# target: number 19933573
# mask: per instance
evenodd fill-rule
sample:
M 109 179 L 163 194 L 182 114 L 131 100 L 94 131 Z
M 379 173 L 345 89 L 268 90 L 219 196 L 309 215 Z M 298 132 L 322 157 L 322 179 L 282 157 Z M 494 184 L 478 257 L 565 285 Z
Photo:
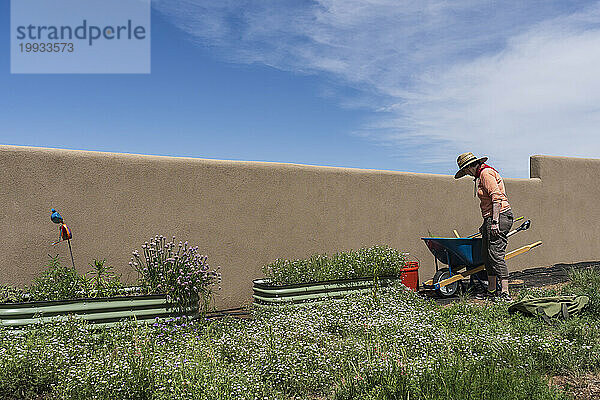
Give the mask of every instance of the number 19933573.
M 74 43 L 20 43 L 19 45 L 21 53 L 26 53 L 35 52 L 33 53 L 42 52 L 53 53 L 74 52 Z

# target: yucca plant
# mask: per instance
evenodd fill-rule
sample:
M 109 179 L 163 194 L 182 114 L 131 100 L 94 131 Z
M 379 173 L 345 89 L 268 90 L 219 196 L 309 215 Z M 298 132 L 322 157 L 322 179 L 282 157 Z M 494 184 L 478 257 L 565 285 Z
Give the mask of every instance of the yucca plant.
M 89 273 L 90 276 L 89 281 L 92 287 L 92 294 L 98 297 L 117 295 L 123 286 L 120 280 L 120 277 L 116 275 L 112 272 L 112 267 L 106 264 L 106 259 L 98 260 L 100 259 L 94 259 L 92 263 L 88 264 L 93 268 Z

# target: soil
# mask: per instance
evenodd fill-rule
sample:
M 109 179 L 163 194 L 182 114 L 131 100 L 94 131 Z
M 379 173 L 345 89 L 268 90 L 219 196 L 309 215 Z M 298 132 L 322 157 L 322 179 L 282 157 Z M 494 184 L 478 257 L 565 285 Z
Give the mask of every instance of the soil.
M 579 269 L 600 268 L 600 261 L 589 261 L 570 264 L 566 264 L 562 263 L 551 266 L 532 268 L 526 269 L 522 271 L 517 271 L 510 274 L 509 278 L 511 282 L 523 281 L 527 287 L 546 287 L 555 284 L 560 284 L 569 280 L 568 276 L 570 271 Z
M 587 375 L 575 376 L 557 376 L 551 377 L 549 383 L 552 385 L 557 387 L 568 394 L 572 395 L 577 400 L 592 400 L 600 398 L 600 374 L 585 374 Z
M 251 313 L 248 307 L 240 307 L 238 308 L 228 309 L 211 312 L 207 313 L 205 317 L 207 320 L 211 320 L 220 319 L 228 317 L 230 318 L 249 319 L 251 318 Z

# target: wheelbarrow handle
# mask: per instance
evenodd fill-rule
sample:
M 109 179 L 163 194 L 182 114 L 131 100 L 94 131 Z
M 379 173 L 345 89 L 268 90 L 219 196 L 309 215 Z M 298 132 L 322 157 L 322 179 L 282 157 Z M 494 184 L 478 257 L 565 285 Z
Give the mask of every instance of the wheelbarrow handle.
M 516 229 L 512 231 L 507 234 L 507 238 L 518 232 L 521 231 L 529 229 L 531 222 L 530 220 L 527 220 Z M 472 238 L 482 235 L 480 234 L 482 233 L 478 232 L 471 235 L 467 236 L 467 238 Z M 516 222 L 523 219 L 525 217 L 523 216 L 516 218 L 515 221 Z

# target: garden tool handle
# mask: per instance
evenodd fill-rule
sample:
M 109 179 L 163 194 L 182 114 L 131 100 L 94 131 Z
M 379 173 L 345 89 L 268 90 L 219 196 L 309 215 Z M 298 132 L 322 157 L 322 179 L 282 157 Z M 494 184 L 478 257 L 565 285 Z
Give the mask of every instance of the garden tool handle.
M 531 224 L 531 220 L 527 220 L 516 229 L 512 231 L 507 234 L 507 237 L 509 237 L 513 235 L 518 232 L 529 229 Z

